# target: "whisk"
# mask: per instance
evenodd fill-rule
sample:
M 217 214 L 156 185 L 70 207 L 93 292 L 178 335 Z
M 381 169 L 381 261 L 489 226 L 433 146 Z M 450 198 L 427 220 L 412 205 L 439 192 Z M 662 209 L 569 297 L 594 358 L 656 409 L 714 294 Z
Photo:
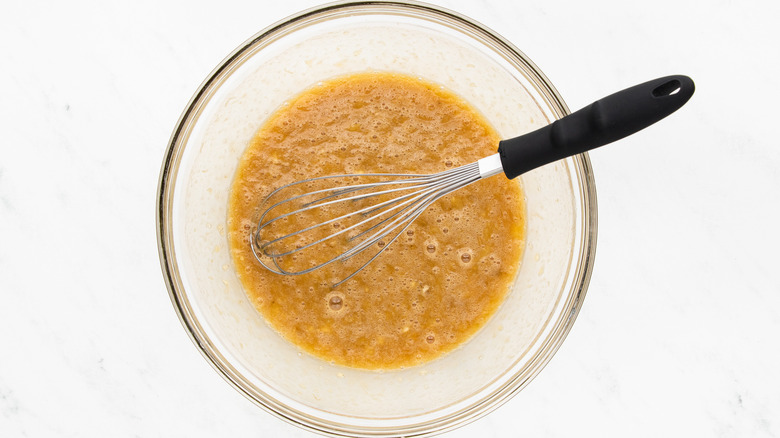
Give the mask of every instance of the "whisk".
M 302 275 L 339 261 L 344 261 L 373 248 L 374 252 L 364 254 L 359 266 L 332 286 L 337 287 L 354 276 L 383 253 L 426 208 L 443 196 L 477 181 L 503 172 L 509 179 L 546 164 L 602 146 L 632 134 L 668 116 L 687 102 L 695 90 L 693 81 L 687 76 L 675 75 L 655 79 L 626 89 L 601 99 L 584 108 L 533 132 L 500 142 L 497 153 L 466 165 L 433 174 L 353 174 L 329 176 L 307 179 L 280 187 L 267 196 L 261 206 L 268 206 L 259 216 L 256 228 L 250 236 L 252 250 L 256 258 L 265 268 L 282 275 Z

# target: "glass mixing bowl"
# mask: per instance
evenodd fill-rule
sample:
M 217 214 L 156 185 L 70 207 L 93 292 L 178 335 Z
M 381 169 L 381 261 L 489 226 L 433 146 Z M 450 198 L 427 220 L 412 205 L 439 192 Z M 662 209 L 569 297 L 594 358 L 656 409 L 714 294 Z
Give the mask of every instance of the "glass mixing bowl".
M 319 433 L 336 436 L 429 435 L 451 429 L 485 415 L 525 387 L 549 361 L 569 331 L 580 308 L 591 275 L 596 239 L 596 201 L 594 183 L 588 156 L 580 155 L 532 171 L 519 178 L 525 192 L 527 213 L 526 248 L 513 289 L 491 320 L 467 343 L 443 357 L 420 366 L 386 372 L 352 369 L 330 364 L 300 351 L 269 327 L 244 294 L 231 259 L 226 234 L 227 199 L 235 168 L 250 138 L 267 117 L 286 100 L 323 79 L 361 71 L 392 71 L 414 75 L 451 89 L 483 113 L 505 139 L 551 123 L 569 112 L 559 94 L 535 65 L 515 47 L 485 27 L 459 14 L 426 4 L 375 1 L 330 4 L 304 12 L 269 27 L 245 42 L 218 66 L 192 97 L 174 130 L 163 162 L 158 191 L 157 228 L 161 265 L 174 307 L 198 350 L 228 382 L 256 404 L 288 422 Z

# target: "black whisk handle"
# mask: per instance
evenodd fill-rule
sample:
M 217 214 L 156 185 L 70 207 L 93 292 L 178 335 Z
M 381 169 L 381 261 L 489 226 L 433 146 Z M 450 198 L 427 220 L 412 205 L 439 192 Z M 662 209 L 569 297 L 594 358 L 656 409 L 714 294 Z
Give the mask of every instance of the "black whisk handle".
M 623 90 L 596 101 L 590 105 L 560 119 L 545 127 L 521 136 L 501 141 L 498 148 L 504 172 L 508 178 L 512 179 L 526 172 L 546 164 L 602 146 L 620 139 L 639 131 L 666 117 L 684 105 L 691 97 L 695 89 L 694 83 L 690 77 L 681 75 L 673 75 L 652 80 Z

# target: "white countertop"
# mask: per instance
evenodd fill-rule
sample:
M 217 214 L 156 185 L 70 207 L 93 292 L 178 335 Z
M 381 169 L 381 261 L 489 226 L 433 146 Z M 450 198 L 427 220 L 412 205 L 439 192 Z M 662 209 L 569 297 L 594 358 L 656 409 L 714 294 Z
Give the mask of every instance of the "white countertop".
M 780 437 L 780 278 L 777 274 L 780 213 L 780 146 L 778 138 L 780 3 L 773 1 L 721 1 L 661 0 L 653 2 L 488 1 L 442 0 L 437 3 L 475 18 L 513 42 L 545 72 L 573 110 L 616 90 L 661 75 L 680 73 L 693 76 L 698 90 L 686 107 L 660 124 L 613 147 L 591 153 L 599 199 L 599 234 L 595 269 L 585 303 L 570 335 L 552 361 L 526 389 L 490 415 L 451 433 L 447 437 L 689 436 Z M 227 384 L 200 355 L 180 325 L 160 273 L 154 224 L 155 192 L 164 149 L 178 116 L 199 84 L 224 57 L 247 38 L 279 19 L 318 3 L 310 0 L 254 1 L 27 2 L 11 0 L 0 14 L 0 375 L 0 437 L 99 437 L 314 436 L 257 408 Z

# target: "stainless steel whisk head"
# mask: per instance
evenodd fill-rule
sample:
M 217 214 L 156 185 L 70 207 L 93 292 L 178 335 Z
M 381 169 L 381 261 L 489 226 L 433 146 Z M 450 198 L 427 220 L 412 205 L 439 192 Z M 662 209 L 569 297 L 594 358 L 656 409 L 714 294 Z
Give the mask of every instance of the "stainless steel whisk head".
M 502 172 L 500 157 L 496 154 L 476 162 L 433 174 L 348 174 L 307 179 L 283 186 L 271 193 L 262 203 L 268 207 L 260 216 L 256 230 L 251 234 L 251 247 L 256 258 L 269 270 L 283 275 L 298 275 L 305 274 L 335 262 L 347 260 L 370 249 L 374 251 L 351 273 L 333 285 L 338 286 L 353 277 L 387 249 L 425 209 L 441 197 L 481 179 Z M 310 189 L 321 185 L 351 180 L 352 184 Z M 305 263 L 289 263 L 302 253 L 307 253 Z M 291 232 L 283 222 L 303 222 Z M 304 193 L 299 193 L 301 188 L 309 189 Z M 282 228 L 281 232 L 273 228 Z

